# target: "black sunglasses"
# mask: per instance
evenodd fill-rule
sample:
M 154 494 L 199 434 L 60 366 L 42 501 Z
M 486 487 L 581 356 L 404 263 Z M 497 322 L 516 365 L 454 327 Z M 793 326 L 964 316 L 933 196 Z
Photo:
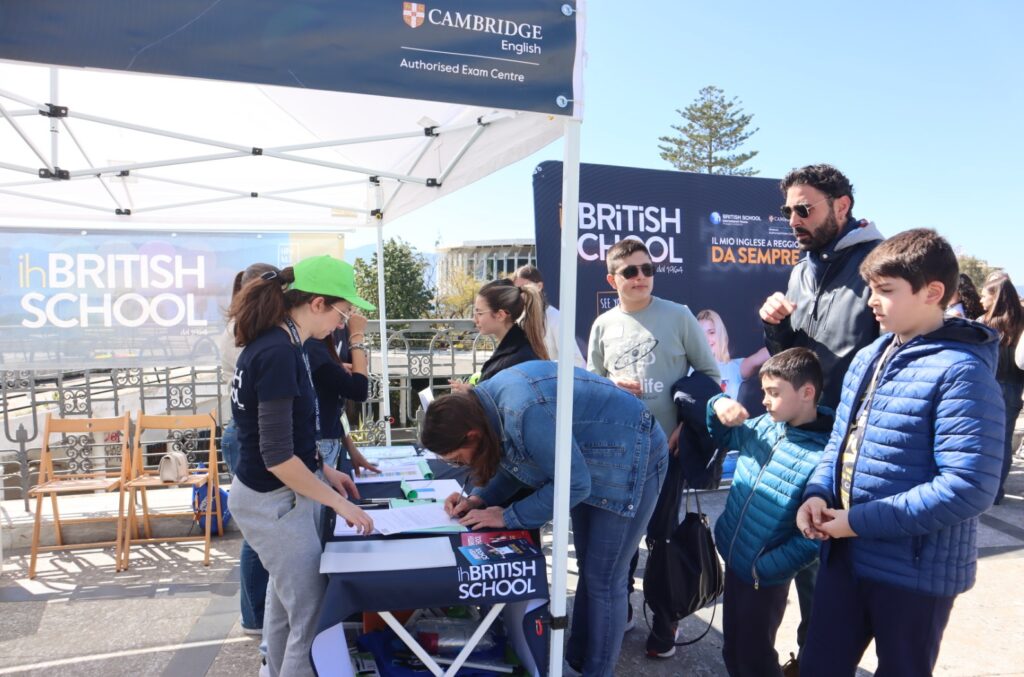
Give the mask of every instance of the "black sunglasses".
M 628 265 L 620 269 L 617 273 L 627 279 L 634 279 L 639 273 L 643 273 L 644 276 L 648 278 L 653 277 L 654 273 L 654 265 L 649 263 L 638 265 Z
M 831 198 L 826 197 L 812 204 L 797 204 L 792 206 L 784 205 L 780 208 L 781 213 L 788 221 L 794 212 L 801 218 L 808 218 L 809 215 L 814 206 L 825 201 L 831 201 Z

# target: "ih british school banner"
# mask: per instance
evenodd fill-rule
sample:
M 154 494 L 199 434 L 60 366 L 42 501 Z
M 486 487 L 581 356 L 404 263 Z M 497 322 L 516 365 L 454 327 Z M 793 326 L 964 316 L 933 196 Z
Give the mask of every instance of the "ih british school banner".
M 306 255 L 327 253 L 342 256 L 343 240 L 334 234 L 216 233 L 41 231 L 3 227 L 0 239 L 0 369 L 76 370 L 90 368 L 200 365 L 218 363 L 217 339 L 223 331 L 235 274 L 256 261 L 283 267 Z
M 646 243 L 655 265 L 654 295 L 687 305 L 695 315 L 706 308 L 718 312 L 727 328 L 732 358 L 748 356 L 764 346 L 758 310 L 766 297 L 774 291 L 784 291 L 791 268 L 801 256 L 786 220 L 778 212 L 783 199 L 776 179 L 737 177 L 582 164 L 580 180 L 576 338 L 585 354 L 590 327 L 596 317 L 619 303 L 616 294 L 607 281 L 606 253 L 617 241 L 631 236 Z M 545 280 L 545 291 L 550 301 L 558 303 L 562 162 L 544 162 L 534 173 L 535 221 L 538 263 Z

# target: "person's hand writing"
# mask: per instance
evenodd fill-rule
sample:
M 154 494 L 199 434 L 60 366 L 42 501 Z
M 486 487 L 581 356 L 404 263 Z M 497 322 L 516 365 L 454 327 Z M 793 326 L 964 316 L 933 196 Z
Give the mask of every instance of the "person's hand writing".
M 463 517 L 458 521 L 464 526 L 466 526 L 474 530 L 485 528 L 502 528 L 506 526 L 503 515 L 504 508 L 498 506 L 471 510 Z
M 466 494 L 453 492 L 446 498 L 444 507 L 446 512 L 449 516 L 461 518 L 471 510 L 483 507 L 483 500 L 476 496 L 467 496 Z

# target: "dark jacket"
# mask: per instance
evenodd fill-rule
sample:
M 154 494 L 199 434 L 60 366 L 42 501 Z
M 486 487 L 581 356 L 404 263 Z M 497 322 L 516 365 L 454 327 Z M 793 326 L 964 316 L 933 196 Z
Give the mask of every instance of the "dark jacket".
M 536 354 L 531 346 L 523 329 L 514 323 L 492 355 L 482 366 L 479 382 L 485 381 L 504 369 L 526 362 L 540 359 Z
M 867 221 L 840 238 L 832 253 L 821 256 L 826 268 L 819 283 L 806 254 L 791 272 L 786 297 L 797 304 L 792 315 L 777 325 L 764 323 L 766 346 L 773 355 L 791 347 L 805 347 L 814 351 L 821 363 L 824 375 L 824 386 L 820 403 L 832 409 L 838 404 L 843 377 L 857 351 L 878 338 L 879 328 L 867 303 L 870 291 L 859 274 L 859 265 L 883 239 L 876 227 Z
M 716 489 L 720 478 L 721 459 L 715 457 L 716 446 L 707 429 L 705 422 L 705 411 L 708 400 L 723 393 L 719 383 L 700 372 L 694 371 L 690 375 L 682 378 L 672 385 L 671 390 L 682 428 L 678 440 L 678 458 L 681 464 L 682 479 L 686 482 L 686 486 L 698 489 Z
M 958 318 L 948 318 L 942 328 L 893 349 L 879 377 L 874 395 L 867 404 L 867 423 L 853 469 L 849 523 L 857 537 L 849 539 L 855 576 L 937 596 L 953 596 L 970 588 L 975 581 L 977 552 L 977 517 L 991 506 L 1000 481 L 1003 451 L 1004 403 L 994 376 L 997 357 L 997 334 L 983 325 Z M 843 392 L 832 433 L 822 459 L 807 485 L 804 498 L 818 496 L 835 508 L 842 447 L 856 406 L 871 379 L 878 359 L 894 337 L 889 333 L 858 353 L 843 383 Z M 822 560 L 828 557 L 829 541 L 822 547 Z
M 739 450 L 735 472 L 724 510 L 715 524 L 716 545 L 726 564 L 741 580 L 754 585 L 780 585 L 788 581 L 817 557 L 818 543 L 804 537 L 796 527 L 795 519 L 807 482 L 820 460 L 833 424 L 833 411 L 819 406 L 817 420 L 798 427 L 775 421 L 767 414 L 748 420 L 741 426 L 727 427 L 720 422 L 713 409 L 714 397 L 706 406 L 706 426 L 718 444 L 726 448 Z

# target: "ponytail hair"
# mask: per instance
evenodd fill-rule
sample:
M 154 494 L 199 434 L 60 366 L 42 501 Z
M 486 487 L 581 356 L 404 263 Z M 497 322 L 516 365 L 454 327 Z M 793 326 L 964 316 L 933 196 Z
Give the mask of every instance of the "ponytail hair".
M 291 289 L 286 291 L 284 287 L 296 281 L 292 266 L 281 270 L 271 267 L 267 271 L 244 283 L 232 299 L 228 312 L 228 319 L 234 321 L 235 346 L 240 347 L 245 346 L 267 331 L 283 322 L 291 309 L 310 303 L 315 297 L 323 297 L 327 303 L 332 304 L 341 300 L 341 298 Z
M 534 352 L 540 360 L 549 360 L 549 355 L 544 342 L 545 328 L 545 304 L 539 289 L 531 283 L 517 288 L 512 281 L 505 279 L 490 282 L 483 286 L 478 293 L 488 306 L 492 312 L 505 311 L 513 321 L 523 329 Z

